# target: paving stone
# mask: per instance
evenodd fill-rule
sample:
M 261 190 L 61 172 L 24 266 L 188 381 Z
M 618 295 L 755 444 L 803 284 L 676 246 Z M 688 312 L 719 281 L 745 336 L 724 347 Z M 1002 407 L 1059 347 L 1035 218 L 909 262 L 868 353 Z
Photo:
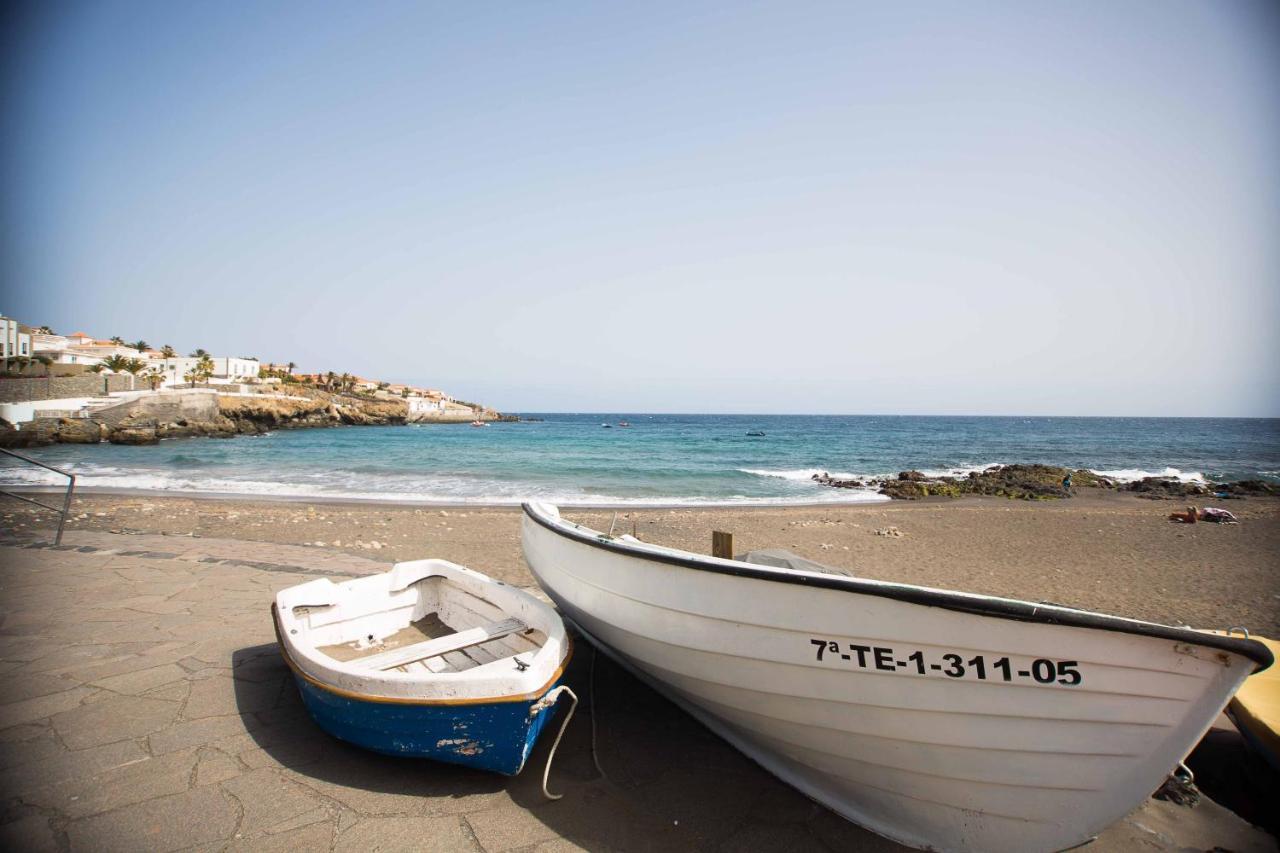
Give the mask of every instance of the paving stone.
M 33 815 L 0 826 L 0 849 L 28 853 L 53 853 L 59 849 L 48 818 L 38 815 Z
M 100 687 L 118 693 L 138 695 L 151 689 L 183 678 L 187 673 L 175 664 L 168 663 L 119 675 L 103 677 L 89 683 L 94 686 Z
M 116 768 L 129 765 L 148 758 L 147 754 L 137 741 L 125 740 L 82 750 L 68 750 L 59 743 L 54 742 L 26 755 L 24 760 L 15 763 L 0 773 L 0 790 L 16 793 L 77 778 L 89 777 Z
M 187 722 L 178 723 L 156 732 L 147 739 L 152 752 L 158 756 L 172 751 L 207 744 L 229 736 L 243 734 L 259 725 L 252 717 L 236 715 L 213 717 Z
M 335 853 L 365 853 L 372 850 L 381 853 L 394 853 L 398 851 L 422 851 L 426 853 L 451 853 L 455 851 L 482 850 L 458 817 L 423 818 L 419 817 L 382 817 L 365 819 L 340 834 L 334 847 Z
M 740 829 L 715 849 L 724 853 L 754 853 L 761 850 L 777 851 L 782 853 L 810 851 L 820 846 L 820 842 L 809 831 L 806 826 L 795 824 L 768 824 L 750 823 Z
M 241 763 L 234 758 L 220 751 L 212 749 L 203 749 L 200 753 L 196 768 L 194 784 L 198 786 L 216 783 L 231 779 L 243 774 L 245 770 Z
M 330 851 L 334 829 L 331 818 L 323 822 L 314 822 L 302 827 L 270 835 L 239 838 L 230 846 L 226 848 L 227 853 L 292 853 L 296 851 Z
M 265 682 L 250 682 L 219 676 L 197 681 L 193 684 L 184 712 L 184 717 L 192 719 L 233 714 L 247 714 L 271 708 L 280 696 L 283 679 Z
M 53 725 L 69 748 L 78 749 L 113 741 L 142 736 L 163 729 L 174 720 L 179 710 L 174 703 L 141 697 L 117 696 L 55 715 L 52 719 Z
M 146 758 L 92 775 L 77 776 L 55 784 L 30 790 L 23 795 L 24 801 L 45 808 L 55 809 L 74 819 L 108 811 L 188 789 L 197 759 L 195 749 L 158 758 Z
M 160 853 L 228 839 L 235 831 L 239 809 L 215 786 L 196 789 L 140 803 L 110 812 L 70 823 L 67 832 L 72 850 L 90 850 L 103 852 L 148 850 Z
M 80 685 L 77 681 L 60 676 L 37 673 L 18 672 L 5 680 L 4 690 L 0 695 L 0 702 L 5 704 L 64 692 Z
M 489 853 L 497 853 L 531 845 L 558 837 L 559 833 L 528 810 L 511 804 L 506 806 L 473 813 L 468 811 L 466 819 L 483 849 Z
M 0 727 L 7 727 L 35 721 L 78 707 L 85 698 L 97 692 L 94 688 L 77 687 L 67 691 L 0 706 Z
M 275 827 L 321 807 L 324 803 L 315 792 L 285 778 L 272 769 L 262 769 L 250 772 L 221 784 L 222 789 L 232 795 L 241 804 L 242 814 L 239 831 L 246 836 L 270 831 Z

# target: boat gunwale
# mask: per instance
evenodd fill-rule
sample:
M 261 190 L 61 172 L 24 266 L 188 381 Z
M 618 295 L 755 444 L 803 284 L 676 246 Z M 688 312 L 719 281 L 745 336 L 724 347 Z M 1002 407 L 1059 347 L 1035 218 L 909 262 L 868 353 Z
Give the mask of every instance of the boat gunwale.
M 706 556 L 664 546 L 641 547 L 577 525 L 560 517 L 552 518 L 543 514 L 536 505 L 526 501 L 521 507 L 526 517 L 552 532 L 571 540 L 617 554 L 711 573 L 875 596 L 964 613 L 1014 621 L 1102 630 L 1181 642 L 1229 652 L 1252 660 L 1256 665 L 1255 672 L 1265 670 L 1274 663 L 1274 656 L 1267 646 L 1252 639 L 1232 637 L 1055 605 L 1045 605 L 1013 599 L 838 575 L 811 574 L 746 563 L 740 561 Z

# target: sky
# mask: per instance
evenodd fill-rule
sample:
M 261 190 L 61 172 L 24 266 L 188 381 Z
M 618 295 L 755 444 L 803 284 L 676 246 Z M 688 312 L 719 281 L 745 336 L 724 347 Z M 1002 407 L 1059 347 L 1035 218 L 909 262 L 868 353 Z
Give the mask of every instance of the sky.
M 511 411 L 1280 416 L 1280 6 L 1270 2 L 618 3 L 51 2 L 6 3 L 0 28 L 0 311 L 30 324 L 281 362 L 423 385 Z

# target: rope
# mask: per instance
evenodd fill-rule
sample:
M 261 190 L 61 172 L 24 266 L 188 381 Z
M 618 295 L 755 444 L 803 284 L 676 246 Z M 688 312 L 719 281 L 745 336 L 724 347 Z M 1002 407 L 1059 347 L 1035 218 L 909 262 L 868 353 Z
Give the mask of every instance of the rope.
M 578 704 L 578 699 L 575 693 L 567 686 L 561 685 L 552 690 L 535 705 L 535 709 L 540 710 L 550 707 L 555 704 L 562 693 L 568 695 L 573 702 L 568 713 L 564 719 L 551 748 L 544 769 L 542 780 L 542 792 L 547 799 L 554 801 L 562 798 L 564 794 L 553 794 L 548 791 L 547 784 L 550 770 L 557 748 Z
M 593 763 L 601 777 L 608 780 L 599 760 L 599 753 L 597 747 L 597 707 L 595 693 L 595 668 L 598 651 L 593 644 L 589 678 L 589 688 L 591 731 L 591 740 L 590 744 Z

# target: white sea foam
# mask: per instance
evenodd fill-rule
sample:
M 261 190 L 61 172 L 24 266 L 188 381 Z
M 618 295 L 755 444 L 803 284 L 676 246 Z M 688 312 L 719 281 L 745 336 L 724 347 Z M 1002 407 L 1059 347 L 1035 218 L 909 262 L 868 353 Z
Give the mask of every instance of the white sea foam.
M 517 505 L 529 500 L 540 500 L 567 506 L 720 506 L 866 502 L 888 500 L 879 494 L 847 490 L 824 490 L 802 495 L 765 497 L 740 495 L 720 497 L 702 496 L 652 496 L 642 497 L 587 493 L 534 484 L 443 475 L 420 477 L 373 477 L 342 471 L 292 473 L 270 481 L 204 476 L 196 472 L 156 469 L 131 470 L 88 463 L 69 466 L 77 476 L 77 487 L 89 492 L 95 489 L 299 499 L 342 500 L 436 504 Z M 62 487 L 66 479 L 45 470 L 10 469 L 0 472 L 0 485 Z
M 1133 468 L 1127 469 L 1105 470 L 1090 469 L 1094 474 L 1121 482 L 1133 482 L 1149 477 L 1156 477 L 1175 478 L 1185 483 L 1203 483 L 1207 481 L 1201 472 L 1183 472 L 1176 468 L 1167 467 L 1161 471 L 1149 471 Z
M 965 465 L 944 469 L 920 469 L 920 473 L 927 477 L 932 478 L 950 477 L 955 478 L 967 478 L 970 473 L 980 473 L 994 466 L 998 466 L 1001 463 L 986 463 L 978 465 Z
M 788 470 L 748 469 L 735 469 L 740 472 L 763 477 L 779 478 L 796 481 L 811 481 L 815 476 L 825 474 L 833 478 L 845 480 L 852 479 L 862 479 L 864 475 L 840 472 L 834 472 L 827 469 L 812 468 Z

